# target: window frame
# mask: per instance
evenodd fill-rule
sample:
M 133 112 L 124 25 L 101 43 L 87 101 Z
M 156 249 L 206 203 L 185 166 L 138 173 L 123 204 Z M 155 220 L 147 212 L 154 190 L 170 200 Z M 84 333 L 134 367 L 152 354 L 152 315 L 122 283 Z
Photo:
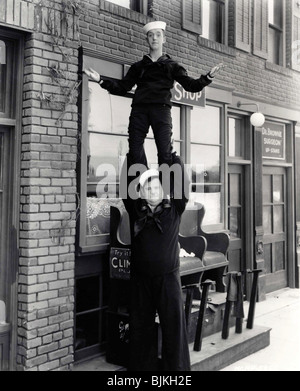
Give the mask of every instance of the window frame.
M 221 42 L 212 40 L 209 38 L 203 36 L 203 17 L 204 19 L 203 11 L 204 7 L 203 6 L 203 0 L 189 0 L 192 1 L 192 7 L 195 8 L 194 3 L 196 1 L 200 1 L 200 23 L 195 22 L 196 18 L 192 16 L 193 20 L 187 20 L 186 13 L 186 8 L 185 1 L 187 0 L 182 0 L 182 28 L 191 32 L 198 34 L 200 37 L 209 41 L 219 43 L 224 45 L 228 45 L 228 5 L 229 5 L 227 0 L 213 0 L 217 3 L 223 4 L 222 20 L 221 37 Z
M 134 6 L 131 6 L 128 8 L 118 4 L 110 0 L 105 0 L 108 2 L 119 7 L 127 9 L 131 11 L 137 12 L 147 16 L 148 15 L 148 11 L 149 5 L 148 7 L 149 1 L 150 0 L 132 0 L 129 2 L 134 4 Z
M 78 238 L 76 248 L 77 256 L 83 256 L 87 254 L 94 254 L 105 253 L 107 250 L 109 245 L 108 234 L 103 236 L 103 242 L 87 245 L 86 219 L 87 205 L 87 173 L 88 139 L 88 98 L 89 92 L 88 88 L 89 84 L 89 77 L 83 72 L 81 72 L 82 78 L 80 100 L 80 106 L 79 108 L 81 120 L 80 125 L 80 139 L 78 153 L 80 157 L 77 170 L 78 174 L 78 187 L 79 195 L 78 200 L 79 206 L 78 210 L 77 223 Z M 101 56 L 97 53 L 88 49 L 81 49 L 81 68 L 83 69 L 91 67 L 97 71 L 102 75 L 113 78 L 122 78 L 124 71 L 124 66 L 118 58 L 112 56 L 110 57 Z
M 79 183 L 80 190 L 79 201 L 80 205 L 79 210 L 79 240 L 77 252 L 81 255 L 106 252 L 109 245 L 109 234 L 104 234 L 100 235 L 102 240 L 100 242 L 94 238 L 96 240 L 91 240 L 91 243 L 87 243 L 86 217 L 87 211 L 87 188 L 88 190 L 87 172 L 88 142 L 89 142 L 88 133 L 89 135 L 88 126 L 88 116 L 85 102 L 88 102 L 88 91 L 89 81 L 87 76 L 83 73 L 82 80 L 82 118 L 80 152 L 80 166 L 79 170 L 80 174 L 80 185 Z M 104 75 L 103 72 L 100 74 Z
M 268 22 L 267 20 L 268 26 L 268 62 L 277 65 L 284 67 L 286 66 L 286 1 L 284 0 L 280 0 L 282 5 L 282 26 L 280 26 L 274 23 L 270 23 L 269 17 L 270 15 L 270 11 L 269 4 L 271 3 L 268 3 Z M 270 46 L 271 48 L 270 41 L 270 31 L 276 31 L 274 32 L 281 35 L 280 39 L 281 43 L 281 48 L 278 48 L 276 55 L 278 55 L 279 61 L 279 63 L 272 61 L 274 60 L 270 58 Z M 275 14 L 275 10 L 273 10 L 274 12 Z
M 219 43 L 224 45 L 228 45 L 228 1 L 226 0 L 212 0 L 216 3 L 222 4 L 223 6 L 221 10 L 221 15 L 217 15 L 220 17 L 219 18 L 218 24 L 222 25 L 219 28 L 218 34 L 221 34 L 220 41 L 216 41 L 212 39 L 209 37 L 204 37 L 202 34 L 202 37 L 208 40 Z M 204 15 L 202 11 L 202 13 L 202 27 L 203 25 L 203 21 Z M 218 9 L 218 14 L 220 11 L 220 9 Z M 201 0 L 202 3 L 205 0 Z M 219 23 L 220 19 L 222 23 Z
M 221 201 L 220 210 L 221 216 L 221 221 L 219 224 L 203 225 L 202 228 L 208 232 L 227 231 L 227 226 L 226 203 L 227 201 L 225 197 L 227 189 L 225 180 L 226 176 L 225 168 L 226 166 L 226 142 L 227 142 L 225 134 L 225 108 L 224 104 L 215 101 L 207 100 L 205 105 L 220 108 L 220 144 L 213 144 L 220 147 L 220 182 L 212 184 L 213 185 L 221 187 L 221 195 L 220 197 Z M 187 113 L 188 119 L 187 134 L 186 145 L 187 143 L 186 158 L 187 156 L 186 163 L 191 164 L 191 144 L 199 145 L 199 143 L 192 143 L 191 138 L 191 112 L 192 108 L 189 108 Z M 202 144 L 205 145 L 213 145 L 211 144 Z

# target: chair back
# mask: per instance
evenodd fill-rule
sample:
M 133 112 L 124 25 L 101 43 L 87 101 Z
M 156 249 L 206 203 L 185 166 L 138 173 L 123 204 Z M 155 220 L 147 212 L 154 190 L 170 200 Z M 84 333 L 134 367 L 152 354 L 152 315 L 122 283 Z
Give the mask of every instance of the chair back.
M 110 243 L 111 247 L 127 247 L 131 245 L 131 238 L 130 229 L 129 216 L 126 210 L 121 210 L 115 206 L 110 206 Z
M 183 214 L 181 218 L 180 230 L 180 234 L 183 236 L 190 236 L 199 235 L 199 229 L 202 223 L 204 217 L 205 211 L 204 207 L 202 204 L 198 203 L 197 204 L 187 207 Z

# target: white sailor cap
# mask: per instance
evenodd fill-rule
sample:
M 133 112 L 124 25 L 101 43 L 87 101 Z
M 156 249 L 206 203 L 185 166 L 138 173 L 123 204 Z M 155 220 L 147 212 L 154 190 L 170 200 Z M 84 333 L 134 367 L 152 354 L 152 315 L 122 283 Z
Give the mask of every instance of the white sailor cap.
M 142 188 L 145 184 L 148 179 L 149 181 L 149 178 L 159 177 L 159 171 L 155 169 L 150 169 L 146 171 L 140 176 L 139 183 L 140 187 Z
M 166 30 L 166 22 L 160 21 L 154 21 L 156 22 L 151 22 L 145 25 L 143 28 L 144 33 L 146 34 L 151 30 L 155 29 L 159 29 Z

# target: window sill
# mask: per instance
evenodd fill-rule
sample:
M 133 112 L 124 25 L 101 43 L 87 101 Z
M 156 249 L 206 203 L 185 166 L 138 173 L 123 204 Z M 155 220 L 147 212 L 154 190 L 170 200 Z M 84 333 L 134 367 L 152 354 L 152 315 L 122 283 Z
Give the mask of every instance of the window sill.
M 292 71 L 288 68 L 286 68 L 282 66 L 278 65 L 268 61 L 266 61 L 265 66 L 266 69 L 280 74 L 288 77 L 292 77 Z
M 136 11 L 131 10 L 129 9 L 110 2 L 105 0 L 100 0 L 99 5 L 99 9 L 102 11 L 106 11 L 119 16 L 130 20 L 131 21 L 135 21 L 140 23 L 145 24 L 149 21 L 150 18 L 148 16 Z
M 217 42 L 198 36 L 198 44 L 202 46 L 213 50 L 230 56 L 235 57 L 236 57 L 236 50 L 233 48 Z
M 109 250 L 109 243 L 104 243 L 106 244 L 92 245 L 89 246 L 87 245 L 78 246 L 77 256 L 79 257 L 88 255 L 92 255 L 97 254 L 97 255 L 105 253 Z

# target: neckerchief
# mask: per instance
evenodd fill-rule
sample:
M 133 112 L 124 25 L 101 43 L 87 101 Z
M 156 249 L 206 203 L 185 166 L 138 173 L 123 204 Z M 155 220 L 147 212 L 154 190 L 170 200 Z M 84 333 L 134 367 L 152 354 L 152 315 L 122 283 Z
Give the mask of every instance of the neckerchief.
M 136 220 L 134 224 L 134 236 L 136 237 L 142 230 L 147 224 L 151 224 L 153 221 L 162 234 L 164 232 L 163 231 L 159 217 L 162 212 L 164 209 L 163 205 L 161 202 L 155 209 L 153 213 L 148 205 L 147 204 L 146 210 L 144 215 Z

